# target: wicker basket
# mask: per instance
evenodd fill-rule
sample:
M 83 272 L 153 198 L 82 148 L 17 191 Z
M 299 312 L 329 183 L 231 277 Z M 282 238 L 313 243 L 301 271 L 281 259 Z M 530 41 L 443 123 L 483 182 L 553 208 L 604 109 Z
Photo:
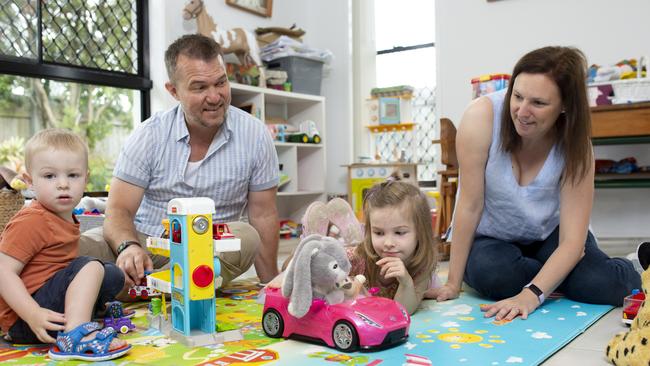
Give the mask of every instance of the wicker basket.
M 24 197 L 18 192 L 11 190 L 2 189 L 0 192 L 0 235 L 9 221 L 23 206 L 24 204 Z

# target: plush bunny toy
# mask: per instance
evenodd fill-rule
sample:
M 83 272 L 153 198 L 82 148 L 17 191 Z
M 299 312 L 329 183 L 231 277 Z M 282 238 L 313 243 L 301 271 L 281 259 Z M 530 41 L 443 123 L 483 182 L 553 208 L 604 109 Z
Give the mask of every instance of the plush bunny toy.
M 303 239 L 298 246 L 294 256 L 287 269 L 282 285 L 282 295 L 290 299 L 288 310 L 290 314 L 298 318 L 303 317 L 308 311 L 312 303 L 312 298 L 322 298 L 332 305 L 344 301 L 344 289 L 340 287 L 345 281 L 351 268 L 346 252 L 342 244 L 338 240 L 328 237 L 315 234 Z

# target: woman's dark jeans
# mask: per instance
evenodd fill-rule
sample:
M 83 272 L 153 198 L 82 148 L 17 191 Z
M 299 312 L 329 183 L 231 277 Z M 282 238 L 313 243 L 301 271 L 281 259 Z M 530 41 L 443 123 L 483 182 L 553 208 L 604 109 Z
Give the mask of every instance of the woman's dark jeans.
M 464 276 L 464 281 L 481 294 L 495 300 L 500 300 L 517 295 L 525 285 L 532 281 L 547 260 L 558 246 L 559 238 L 559 226 L 546 240 L 523 245 L 478 235 L 474 240 L 468 259 Z M 555 291 L 563 293 L 567 298 L 580 302 L 621 306 L 625 297 L 631 293 L 632 289 L 641 288 L 640 276 L 629 260 L 622 258 L 610 258 L 598 248 L 594 236 L 589 231 L 585 245 L 585 255 L 577 264 Z

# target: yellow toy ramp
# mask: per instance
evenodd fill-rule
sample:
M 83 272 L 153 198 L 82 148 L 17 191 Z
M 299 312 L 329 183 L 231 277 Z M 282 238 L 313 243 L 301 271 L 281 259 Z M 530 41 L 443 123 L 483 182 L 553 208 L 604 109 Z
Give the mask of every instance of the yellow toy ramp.
M 147 286 L 155 289 L 161 292 L 166 293 L 171 293 L 171 279 L 170 270 L 162 270 L 164 271 L 156 272 L 152 273 L 147 276 Z

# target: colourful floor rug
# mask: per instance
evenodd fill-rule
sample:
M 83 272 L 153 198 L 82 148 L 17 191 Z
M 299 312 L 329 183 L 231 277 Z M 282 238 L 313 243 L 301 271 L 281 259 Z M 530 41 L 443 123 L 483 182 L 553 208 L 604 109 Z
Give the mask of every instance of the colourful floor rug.
M 488 302 L 466 292 L 458 299 L 442 303 L 425 301 L 422 308 L 412 317 L 409 340 L 400 346 L 378 352 L 345 354 L 324 346 L 290 340 L 286 341 L 266 338 L 260 326 L 262 305 L 256 302 L 258 291 L 252 282 L 241 281 L 231 286 L 217 299 L 217 320 L 222 328 L 240 327 L 245 340 L 207 347 L 188 348 L 149 328 L 146 319 L 146 303 L 129 304 L 125 307 L 137 310 L 133 320 L 137 330 L 121 336 L 134 346 L 126 356 L 116 360 L 91 364 L 96 365 L 263 365 L 380 365 L 537 365 L 573 339 L 610 310 L 611 306 L 583 304 L 560 298 L 549 300 L 526 320 L 515 319 L 511 322 L 498 322 L 483 317 L 478 305 Z M 11 345 L 0 343 L 0 362 L 14 365 L 87 364 L 83 362 L 53 362 L 47 356 L 48 347 L 41 345 L 31 346 Z

